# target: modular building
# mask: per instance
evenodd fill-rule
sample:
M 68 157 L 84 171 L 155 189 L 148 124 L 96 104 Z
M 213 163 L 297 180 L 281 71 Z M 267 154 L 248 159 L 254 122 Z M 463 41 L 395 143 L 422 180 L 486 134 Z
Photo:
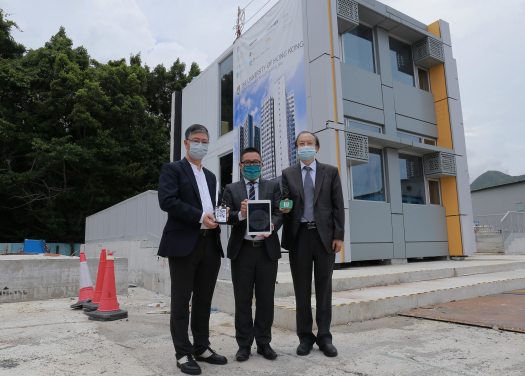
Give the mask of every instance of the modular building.
M 456 62 L 453 55 L 449 24 L 442 20 L 427 25 L 375 0 L 281 0 L 183 90 L 179 116 L 182 134 L 193 123 L 205 125 L 210 133 L 209 152 L 202 163 L 218 177 L 221 188 L 239 178 L 238 156 L 243 147 L 256 146 L 262 151 L 264 179 L 279 178 L 282 169 L 298 162 L 294 144 L 295 137 L 302 129 L 315 133 L 320 139 L 319 161 L 337 166 L 342 180 L 346 207 L 346 225 L 344 249 L 336 258 L 339 263 L 362 260 L 405 259 L 419 257 L 472 255 L 475 250 L 473 219 L 460 95 Z M 182 158 L 185 151 L 181 141 Z

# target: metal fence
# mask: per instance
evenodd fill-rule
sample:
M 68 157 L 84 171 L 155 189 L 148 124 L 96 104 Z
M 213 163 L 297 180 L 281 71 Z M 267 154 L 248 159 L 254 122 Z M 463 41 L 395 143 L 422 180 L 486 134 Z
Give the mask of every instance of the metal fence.
M 525 233 L 525 212 L 509 211 L 505 215 L 501 220 L 502 228 L 502 232 L 503 242 L 507 241 L 511 234 L 521 234 Z
M 474 226 L 476 238 L 476 246 L 477 252 L 483 252 L 494 253 L 503 252 L 504 244 L 502 234 L 502 225 L 501 221 L 505 214 L 504 212 L 503 214 L 482 215 L 474 217 Z

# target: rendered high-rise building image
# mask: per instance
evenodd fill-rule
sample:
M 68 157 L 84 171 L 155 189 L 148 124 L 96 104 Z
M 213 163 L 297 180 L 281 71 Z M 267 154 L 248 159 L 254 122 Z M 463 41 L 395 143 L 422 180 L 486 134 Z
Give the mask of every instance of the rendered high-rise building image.
M 287 134 L 288 152 L 288 156 L 290 165 L 294 165 L 297 161 L 296 154 L 295 140 L 296 136 L 295 117 L 295 98 L 293 90 L 289 93 L 287 93 L 287 99 L 286 97 L 287 105 Z

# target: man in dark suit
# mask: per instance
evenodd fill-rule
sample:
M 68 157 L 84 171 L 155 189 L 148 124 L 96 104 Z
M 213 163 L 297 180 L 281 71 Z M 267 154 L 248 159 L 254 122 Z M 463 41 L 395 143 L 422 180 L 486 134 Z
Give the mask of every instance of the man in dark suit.
M 235 358 L 239 361 L 248 360 L 254 339 L 257 344 L 257 353 L 272 361 L 277 355 L 270 346 L 271 338 L 271 331 L 274 315 L 274 296 L 276 279 L 278 267 L 278 259 L 282 257 L 277 233 L 282 223 L 282 214 L 279 209 L 281 194 L 279 183 L 260 178 L 263 163 L 259 150 L 250 147 L 245 149 L 241 153 L 239 166 L 243 172 L 243 178 L 238 182 L 227 185 L 224 194 L 224 202 L 230 209 L 228 223 L 233 225 L 232 231 L 227 248 L 227 257 L 231 259 L 231 267 L 235 301 L 235 318 L 236 338 L 239 348 Z M 272 222 L 272 235 L 256 236 L 248 235 L 247 226 L 247 200 L 272 200 Z M 252 320 L 252 300 L 255 287 L 256 306 L 255 321 Z
M 216 176 L 201 165 L 202 159 L 207 152 L 209 139 L 208 130 L 203 125 L 195 124 L 186 129 L 184 144 L 187 150 L 186 156 L 181 160 L 163 165 L 158 186 L 158 196 L 161 209 L 169 214 L 160 243 L 158 256 L 168 257 L 171 280 L 171 306 L 170 329 L 176 353 L 177 365 L 183 373 L 197 375 L 202 372 L 195 360 L 216 364 L 226 364 L 228 360 L 211 349 L 209 339 L 209 323 L 211 303 L 221 261 L 224 256 L 220 240 L 220 229 L 214 218 L 214 205 L 216 198 Z M 190 297 L 191 299 L 191 329 L 193 336 L 193 345 L 190 341 L 188 334 Z
M 282 171 L 282 186 L 283 196 L 293 201 L 292 210 L 281 210 L 284 214 L 282 240 L 282 248 L 289 250 L 290 263 L 296 299 L 296 311 L 297 333 L 301 343 L 297 349 L 297 355 L 308 355 L 315 342 L 327 357 L 337 356 L 337 349 L 333 345 L 330 331 L 332 290 L 332 276 L 335 260 L 335 254 L 339 252 L 343 246 L 344 228 L 344 203 L 340 178 L 337 167 L 317 162 L 314 157 L 320 146 L 317 136 L 309 132 L 301 132 L 296 139 L 296 149 L 301 162 Z M 318 329 L 317 336 L 312 333 L 312 321 L 311 300 L 312 268 L 314 272 L 316 299 L 316 321 Z

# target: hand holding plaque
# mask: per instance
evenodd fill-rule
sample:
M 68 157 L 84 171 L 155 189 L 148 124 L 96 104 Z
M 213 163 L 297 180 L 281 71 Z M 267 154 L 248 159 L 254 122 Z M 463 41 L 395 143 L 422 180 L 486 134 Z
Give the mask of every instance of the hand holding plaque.
M 217 185 L 216 195 L 215 210 L 214 214 L 215 216 L 215 222 L 219 224 L 226 224 L 227 222 L 228 208 L 221 202 L 219 206 L 219 204 L 218 200 L 219 194 L 219 189 Z

